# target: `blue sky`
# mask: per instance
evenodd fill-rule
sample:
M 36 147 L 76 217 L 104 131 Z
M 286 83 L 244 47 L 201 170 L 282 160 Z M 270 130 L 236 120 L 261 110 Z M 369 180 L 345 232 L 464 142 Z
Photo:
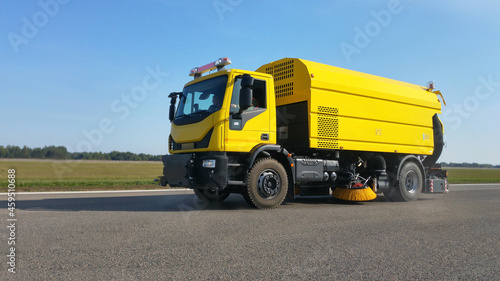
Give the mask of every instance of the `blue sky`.
M 253 70 L 266 63 L 285 57 L 296 57 L 422 85 L 433 79 L 449 105 L 443 109 L 447 147 L 441 157 L 442 161 L 500 164 L 500 151 L 497 147 L 500 137 L 500 19 L 500 2 L 491 0 L 475 1 L 380 0 L 352 1 L 260 1 L 238 0 L 190 1 L 133 0 L 111 1 L 42 0 L 38 1 L 1 1 L 0 9 L 0 144 L 39 147 L 47 145 L 64 145 L 71 151 L 87 150 L 108 152 L 114 150 L 156 154 L 167 154 L 169 92 L 178 91 L 191 79 L 188 75 L 190 69 L 224 56 L 231 57 L 233 68 Z

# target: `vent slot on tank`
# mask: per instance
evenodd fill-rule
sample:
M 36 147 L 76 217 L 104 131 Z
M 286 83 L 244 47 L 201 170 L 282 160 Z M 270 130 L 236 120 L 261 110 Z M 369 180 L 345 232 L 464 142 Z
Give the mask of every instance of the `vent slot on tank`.
M 294 62 L 295 61 L 292 60 L 277 64 L 274 67 L 274 72 L 273 76 L 275 82 L 290 78 L 292 78 L 294 74 L 293 71 L 294 66 Z
M 328 107 L 322 106 L 318 106 L 318 125 L 317 129 L 318 137 L 318 148 L 333 149 L 338 149 L 338 133 L 339 129 L 338 112 L 338 108 Z
M 284 84 L 278 85 L 276 85 L 275 88 L 276 97 L 279 98 L 293 95 L 293 82 Z
M 294 60 L 289 60 L 266 68 L 266 73 L 272 75 L 274 79 L 275 84 L 275 88 L 276 98 L 280 98 L 289 96 L 293 95 L 293 82 L 285 83 L 285 79 L 293 78 L 294 74 Z

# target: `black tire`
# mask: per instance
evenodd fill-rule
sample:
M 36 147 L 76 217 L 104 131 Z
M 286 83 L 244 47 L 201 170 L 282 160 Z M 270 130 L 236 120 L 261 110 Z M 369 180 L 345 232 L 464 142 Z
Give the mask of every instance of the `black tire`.
M 243 197 L 245 201 L 249 206 L 253 208 L 257 208 L 257 206 L 253 203 L 248 194 L 248 192 L 247 194 L 246 192 L 242 194 Z
M 221 202 L 227 198 L 230 194 L 229 192 L 225 192 L 213 193 L 206 190 L 197 189 L 193 189 L 195 194 L 201 201 L 211 203 L 217 203 Z
M 398 179 L 393 183 L 388 191 L 384 192 L 384 195 L 392 201 L 414 201 L 418 199 L 423 189 L 424 183 L 423 175 L 421 170 L 415 162 L 411 161 L 406 161 L 403 165 L 398 176 Z
M 288 180 L 286 172 L 284 168 L 277 160 L 270 158 L 262 158 L 254 164 L 249 174 L 247 188 L 248 197 L 252 205 L 260 209 L 270 209 L 275 208 L 282 204 L 286 196 L 288 187 Z

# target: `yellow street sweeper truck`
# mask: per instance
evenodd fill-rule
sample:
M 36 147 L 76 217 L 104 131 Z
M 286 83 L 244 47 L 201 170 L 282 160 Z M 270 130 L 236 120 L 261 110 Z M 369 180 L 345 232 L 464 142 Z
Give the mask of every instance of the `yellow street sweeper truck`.
M 263 65 L 255 71 L 225 69 L 231 62 L 227 57 L 191 70 L 190 74 L 195 79 L 186 84 L 182 92 L 171 93 L 169 117 L 172 124 L 169 139 L 169 155 L 163 156 L 164 170 L 160 181 L 162 185 L 191 188 L 200 199 L 209 202 L 219 202 L 227 198 L 230 193 L 240 193 L 250 205 L 261 209 L 276 208 L 287 198 L 293 199 L 297 196 L 318 196 L 331 194 L 340 200 L 353 201 L 370 201 L 379 193 L 394 201 L 413 201 L 418 199 L 421 193 L 448 193 L 446 173 L 435 164 L 443 149 L 443 126 L 437 115 L 441 113 L 441 93 L 431 83 L 424 87 L 300 59 L 286 58 Z

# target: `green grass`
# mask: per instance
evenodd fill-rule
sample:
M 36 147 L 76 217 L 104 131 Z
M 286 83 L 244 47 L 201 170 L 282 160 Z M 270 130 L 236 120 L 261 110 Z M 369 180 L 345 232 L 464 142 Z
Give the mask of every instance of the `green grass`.
M 48 161 L 38 160 L 10 161 L 0 160 L 0 184 L 0 192 L 7 192 L 7 169 L 15 169 L 16 181 L 16 191 L 62 191 L 85 190 L 110 190 L 133 189 L 163 189 L 153 180 L 162 174 L 163 164 L 160 162 L 119 162 L 97 161 Z
M 448 170 L 448 179 L 449 183 L 453 184 L 478 183 L 500 183 L 500 169 L 475 168 L 457 168 L 443 167 L 444 170 Z
M 7 169 L 16 169 L 16 191 L 64 191 L 87 190 L 119 190 L 142 189 L 156 189 L 165 188 L 152 181 L 162 174 L 163 164 L 159 162 L 120 162 L 98 161 L 56 161 L 34 160 L 0 160 L 0 192 L 6 192 L 8 187 L 7 176 Z M 449 174 L 448 180 L 451 184 L 468 183 L 500 183 L 500 169 L 464 168 L 443 168 L 448 170 Z

